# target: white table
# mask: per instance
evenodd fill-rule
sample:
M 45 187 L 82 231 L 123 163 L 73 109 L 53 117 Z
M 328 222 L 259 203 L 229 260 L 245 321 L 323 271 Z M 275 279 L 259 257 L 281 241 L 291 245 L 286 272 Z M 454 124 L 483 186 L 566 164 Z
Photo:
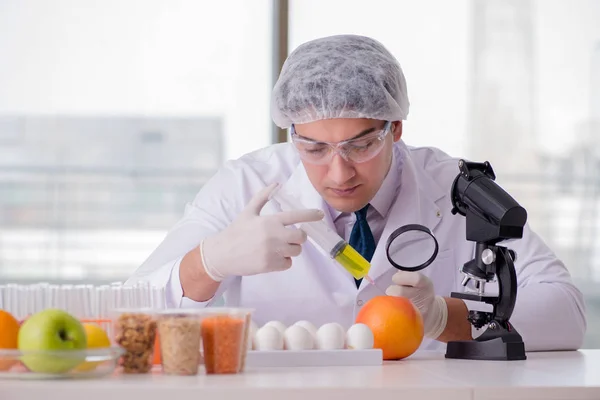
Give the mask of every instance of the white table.
M 125 376 L 120 374 L 96 380 L 20 381 L 0 380 L 0 400 L 47 399 L 74 400 L 132 400 L 136 398 L 147 400 L 205 400 L 209 399 L 244 400 L 280 399 L 285 400 L 373 400 L 442 399 L 496 400 L 539 399 L 549 400 L 566 399 L 600 399 L 600 350 L 584 350 L 576 352 L 530 353 L 527 360 L 510 362 L 451 360 L 444 359 L 443 354 L 421 353 L 403 361 L 385 362 L 383 366 L 370 367 L 300 368 L 256 368 L 239 375 L 176 377 L 163 375 L 158 371 L 149 375 Z

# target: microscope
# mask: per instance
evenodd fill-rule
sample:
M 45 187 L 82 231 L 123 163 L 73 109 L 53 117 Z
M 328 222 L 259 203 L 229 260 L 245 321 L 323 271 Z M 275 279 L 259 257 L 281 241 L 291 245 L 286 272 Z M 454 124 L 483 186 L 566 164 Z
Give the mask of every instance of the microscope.
M 466 218 L 466 239 L 475 242 L 475 257 L 463 265 L 459 270 L 465 275 L 461 285 L 466 286 L 472 281 L 475 291 L 452 292 L 450 297 L 486 303 L 493 307 L 491 312 L 470 310 L 468 317 L 469 321 L 476 329 L 487 328 L 482 334 L 473 340 L 461 341 L 452 341 L 448 343 L 445 357 L 455 359 L 498 360 L 526 360 L 524 344 L 522 338 L 510 321 L 517 297 L 517 282 L 514 264 L 516 253 L 512 250 L 498 244 L 503 241 L 522 238 L 524 225 L 527 219 L 527 212 L 506 192 L 494 182 L 496 177 L 489 162 L 477 163 L 460 159 L 458 164 L 460 172 L 454 180 L 451 191 L 452 211 L 454 215 L 458 213 Z M 495 280 L 498 284 L 498 295 L 486 295 L 485 284 Z
M 446 358 L 484 360 L 526 360 L 524 344 L 521 336 L 509 321 L 515 305 L 517 296 L 517 282 L 514 264 L 516 252 L 498 244 L 503 241 L 522 238 L 524 228 L 527 218 L 526 210 L 517 203 L 511 196 L 495 183 L 495 174 L 489 162 L 478 163 L 462 160 L 458 161 L 459 173 L 451 186 L 452 215 L 460 214 L 466 218 L 466 239 L 475 243 L 475 251 L 474 258 L 463 265 L 460 270 L 465 276 L 461 284 L 466 287 L 472 281 L 475 290 L 467 290 L 463 292 L 452 292 L 450 297 L 480 302 L 493 306 L 491 312 L 470 310 L 468 316 L 468 320 L 476 329 L 487 328 L 482 334 L 473 340 L 447 342 Z M 439 248 L 437 240 L 429 228 L 418 224 L 410 224 L 398 228 L 388 237 L 386 245 L 387 258 L 391 265 L 400 270 L 407 271 L 418 271 L 425 268 L 435 260 Z M 487 283 L 498 281 L 498 295 L 485 294 L 485 287 Z

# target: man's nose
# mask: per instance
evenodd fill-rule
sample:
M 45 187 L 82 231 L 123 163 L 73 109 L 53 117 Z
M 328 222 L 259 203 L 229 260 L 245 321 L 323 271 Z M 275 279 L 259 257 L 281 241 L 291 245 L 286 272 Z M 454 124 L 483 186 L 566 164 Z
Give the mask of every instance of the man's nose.
M 336 153 L 334 154 L 329 166 L 328 176 L 331 181 L 338 185 L 342 185 L 349 180 L 355 176 L 356 172 L 354 168 L 351 163 L 345 160 L 341 155 Z

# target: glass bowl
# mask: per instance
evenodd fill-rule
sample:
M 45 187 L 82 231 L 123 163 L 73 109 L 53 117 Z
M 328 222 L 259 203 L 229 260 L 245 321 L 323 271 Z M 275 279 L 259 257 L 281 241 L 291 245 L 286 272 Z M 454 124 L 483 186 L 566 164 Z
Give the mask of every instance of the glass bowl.
M 106 348 L 95 348 L 80 350 L 32 351 L 24 351 L 8 349 L 0 349 L 0 378 L 5 379 L 59 379 L 92 378 L 102 377 L 113 373 L 116 369 L 123 350 L 117 347 L 110 347 Z

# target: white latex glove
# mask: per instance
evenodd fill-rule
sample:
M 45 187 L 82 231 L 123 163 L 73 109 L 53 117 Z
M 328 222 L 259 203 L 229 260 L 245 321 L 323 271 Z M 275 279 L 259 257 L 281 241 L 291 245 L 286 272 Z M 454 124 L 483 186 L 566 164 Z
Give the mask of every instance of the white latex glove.
M 425 336 L 432 339 L 437 339 L 446 327 L 448 314 L 447 305 L 443 297 L 435 295 L 432 281 L 424 275 L 418 272 L 398 271 L 393 275 L 392 280 L 393 284 L 386 289 L 386 295 L 406 297 L 411 300 L 421 313 L 423 317 Z
M 320 210 L 314 209 L 294 210 L 281 212 L 271 215 L 261 216 L 260 211 L 268 201 L 271 192 L 276 188 L 278 184 L 272 184 L 263 189 L 254 196 L 233 223 L 221 232 L 204 240 L 200 246 L 201 257 L 207 274 L 215 281 L 220 282 L 228 276 L 244 276 L 285 270 L 291 267 L 292 263 L 291 257 L 298 256 L 301 252 L 301 246 L 307 239 L 306 233 L 294 227 L 288 228 L 288 225 L 304 222 L 321 220 L 325 214 Z

